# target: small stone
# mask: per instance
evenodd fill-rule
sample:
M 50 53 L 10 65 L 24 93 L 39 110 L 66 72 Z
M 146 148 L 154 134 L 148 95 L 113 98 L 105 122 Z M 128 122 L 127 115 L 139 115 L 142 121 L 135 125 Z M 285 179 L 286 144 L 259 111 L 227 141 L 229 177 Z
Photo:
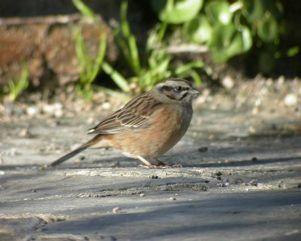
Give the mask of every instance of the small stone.
M 38 111 L 39 113 L 38 107 L 34 106 L 30 106 L 28 107 L 27 107 L 26 111 L 27 115 L 32 116 L 34 116 L 38 114 Z
M 249 126 L 249 133 L 253 134 L 256 133 L 256 129 L 252 126 Z
M 151 179 L 157 179 L 160 178 L 156 175 L 153 175 L 152 174 Z
M 26 128 L 23 129 L 19 132 L 19 136 L 22 137 L 26 137 L 28 133 L 28 129 Z
M 94 119 L 95 118 L 91 117 L 89 118 L 88 118 L 86 122 L 88 123 L 86 124 L 93 124 L 94 120 Z
M 259 97 L 257 100 L 256 98 L 255 105 L 256 107 L 260 106 L 262 103 L 262 101 Z
M 251 181 L 247 183 L 247 185 L 254 186 L 258 186 L 258 181 L 254 179 L 251 180 Z
M 258 161 L 258 158 L 256 157 L 252 157 L 251 161 L 256 162 Z
M 287 188 L 286 184 L 282 181 L 281 181 L 278 183 L 278 187 L 282 189 L 286 189 Z
M 227 180 L 226 182 L 222 182 L 221 187 L 228 187 L 229 186 L 229 182 Z
M 219 171 L 214 174 L 217 176 L 222 176 L 223 174 L 223 173 Z
M 293 94 L 289 94 L 285 96 L 284 101 L 285 105 L 288 106 L 295 106 L 297 103 L 297 96 Z
M 229 76 L 226 76 L 222 81 L 222 85 L 227 89 L 229 90 L 233 88 L 234 84 L 234 83 L 233 79 Z
M 62 109 L 63 107 L 61 103 L 57 102 L 58 103 L 50 104 L 46 104 L 42 105 L 42 109 L 43 113 L 59 118 L 60 117 L 63 115 L 63 111 Z
M 279 77 L 277 81 L 277 84 L 281 86 L 284 84 L 285 80 L 285 79 L 283 75 L 279 76 Z
M 102 108 L 105 110 L 107 110 L 111 108 L 111 104 L 109 102 L 105 102 L 102 104 Z
M 176 200 L 176 198 L 175 197 L 171 197 L 168 199 L 172 200 Z
M 111 210 L 113 211 L 111 212 L 115 214 L 120 212 L 121 210 L 121 208 L 119 207 L 115 207 Z
M 252 109 L 252 113 L 253 115 L 257 115 L 259 112 L 259 108 L 257 106 Z
M 198 150 L 200 152 L 207 152 L 208 151 L 208 147 L 199 147 Z
M 1 170 L 0 171 L 0 175 L 5 175 L 5 171 Z
M 28 138 L 33 137 L 33 136 L 29 130 L 28 128 L 26 128 L 22 129 L 19 133 L 19 137 L 26 138 L 27 137 Z
M 140 193 L 139 195 L 140 197 L 144 197 L 146 195 L 144 193 Z

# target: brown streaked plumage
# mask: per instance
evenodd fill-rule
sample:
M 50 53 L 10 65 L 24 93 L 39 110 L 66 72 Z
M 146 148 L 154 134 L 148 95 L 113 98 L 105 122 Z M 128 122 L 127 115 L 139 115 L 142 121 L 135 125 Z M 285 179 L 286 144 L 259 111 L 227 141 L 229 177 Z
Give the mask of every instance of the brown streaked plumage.
M 176 144 L 185 133 L 189 126 L 192 115 L 192 100 L 199 92 L 192 88 L 188 81 L 181 79 L 170 79 L 157 85 L 151 90 L 134 98 L 130 101 L 122 108 L 113 113 L 100 122 L 97 126 L 89 130 L 88 134 L 96 134 L 92 139 L 75 150 L 69 153 L 49 165 L 55 166 L 63 162 L 89 147 L 97 148 L 108 147 L 112 147 L 123 152 L 127 156 L 138 159 L 148 166 L 162 165 L 163 163 L 155 159 L 166 152 Z

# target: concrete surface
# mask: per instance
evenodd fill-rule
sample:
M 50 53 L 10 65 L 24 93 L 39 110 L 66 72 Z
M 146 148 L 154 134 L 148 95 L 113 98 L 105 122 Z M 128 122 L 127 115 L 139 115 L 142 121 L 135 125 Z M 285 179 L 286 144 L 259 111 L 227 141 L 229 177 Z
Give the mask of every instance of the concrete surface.
M 173 150 L 162 157 L 162 161 L 182 164 L 183 168 L 149 169 L 138 167 L 136 161 L 122 156 L 113 150 L 89 150 L 67 162 L 55 169 L 45 170 L 40 165 L 47 164 L 88 138 L 84 131 L 94 124 L 89 124 L 82 118 L 64 118 L 59 121 L 39 118 L 14 122 L 1 123 L 1 140 L 0 151 L 1 155 L 0 176 L 0 240 L 200 240 L 301 240 L 301 137 L 300 118 L 279 118 L 273 115 L 254 117 L 246 113 L 221 110 L 203 110 L 195 115 L 191 128 L 185 137 Z

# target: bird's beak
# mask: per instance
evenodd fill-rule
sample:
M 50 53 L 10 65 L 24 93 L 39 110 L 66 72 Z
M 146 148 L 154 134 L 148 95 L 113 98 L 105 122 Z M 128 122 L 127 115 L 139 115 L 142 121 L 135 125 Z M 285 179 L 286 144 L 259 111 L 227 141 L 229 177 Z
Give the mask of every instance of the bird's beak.
M 195 98 L 201 93 L 199 91 L 195 89 L 192 89 L 189 91 L 191 95 Z

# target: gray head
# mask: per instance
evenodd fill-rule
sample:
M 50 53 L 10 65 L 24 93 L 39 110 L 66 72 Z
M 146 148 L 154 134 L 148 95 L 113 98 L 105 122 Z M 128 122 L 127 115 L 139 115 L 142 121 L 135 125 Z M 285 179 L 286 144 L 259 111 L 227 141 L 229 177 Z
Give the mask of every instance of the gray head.
M 158 92 L 163 94 L 166 98 L 166 100 L 174 102 L 191 103 L 192 100 L 199 95 L 199 91 L 198 91 L 192 87 L 191 83 L 183 79 L 177 78 L 170 78 L 164 82 L 157 84 L 155 88 Z

